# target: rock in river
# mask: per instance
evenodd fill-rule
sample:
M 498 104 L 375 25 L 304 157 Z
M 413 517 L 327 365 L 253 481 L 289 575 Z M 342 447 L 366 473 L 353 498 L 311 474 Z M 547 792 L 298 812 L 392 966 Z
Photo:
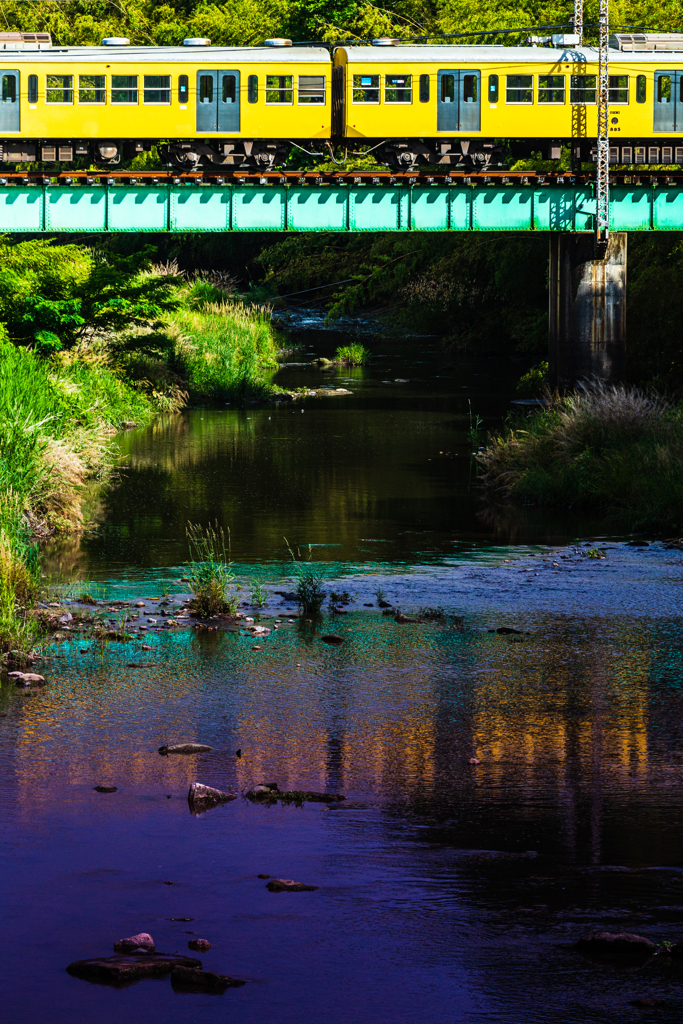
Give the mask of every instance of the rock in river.
M 244 985 L 245 981 L 228 976 L 200 969 L 202 968 L 179 965 L 173 969 L 171 976 L 172 985 L 174 989 L 185 990 L 189 989 L 220 992 L 229 987 L 236 987 Z
M 162 976 L 170 973 L 177 967 L 188 969 L 202 969 L 201 961 L 194 958 L 175 955 L 165 955 L 150 953 L 142 955 L 119 954 L 106 958 L 94 958 L 72 962 L 66 969 L 69 974 L 88 980 L 113 984 L 122 984 L 147 976 Z
M 196 782 L 191 784 L 188 794 L 188 802 L 191 812 L 196 815 L 201 814 L 219 805 L 236 799 L 235 795 L 230 793 L 226 793 Z
M 8 679 L 13 682 L 18 686 L 41 685 L 45 684 L 45 677 L 36 673 L 30 673 L 19 671 L 12 671 L 8 673 Z
M 211 948 L 211 944 L 208 940 L 204 939 L 193 939 L 188 942 L 188 948 L 195 951 L 206 952 Z
M 139 933 L 133 936 L 119 940 L 113 944 L 115 952 L 120 953 L 129 952 L 135 949 L 142 948 L 149 952 L 155 952 L 155 943 L 151 936 L 147 933 Z
M 320 887 L 306 885 L 303 883 L 288 879 L 273 879 L 267 883 L 266 888 L 272 892 L 288 892 L 315 891 Z
M 210 752 L 213 748 L 208 745 L 193 743 L 182 743 L 184 744 L 167 745 L 161 746 L 158 750 L 159 754 L 163 755 L 174 754 L 194 754 L 204 752 Z
M 117 786 L 99 784 L 101 785 L 94 786 L 94 790 L 101 793 L 112 793 L 117 791 Z
M 341 644 L 345 642 L 345 638 L 334 634 L 328 634 L 321 636 L 321 640 L 326 643 L 332 645 L 337 645 Z

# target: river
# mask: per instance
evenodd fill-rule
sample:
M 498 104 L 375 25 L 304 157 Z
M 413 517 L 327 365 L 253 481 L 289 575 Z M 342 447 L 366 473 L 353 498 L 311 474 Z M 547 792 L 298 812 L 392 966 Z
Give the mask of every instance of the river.
M 123 436 L 125 460 L 117 484 L 89 495 L 99 514 L 96 530 L 49 544 L 44 567 L 66 582 L 77 573 L 100 598 L 145 599 L 146 636 L 104 647 L 67 634 L 39 662 L 48 685 L 26 691 L 4 682 L 0 695 L 0 871 L 2 879 L 3 1007 L 8 1021 L 116 1024 L 129 1018 L 213 1024 L 233 1015 L 244 1024 L 297 1024 L 304 1017 L 328 1024 L 376 1024 L 631 1021 L 643 1015 L 633 1000 L 661 999 L 657 1020 L 680 1021 L 683 960 L 662 954 L 636 964 L 594 962 L 573 948 L 590 931 L 634 932 L 660 943 L 683 939 L 681 604 L 683 556 L 658 538 L 641 547 L 570 511 L 487 512 L 481 505 L 471 453 L 470 410 L 490 427 L 506 414 L 519 368 L 446 359 L 428 339 L 374 340 L 370 367 L 321 378 L 353 393 L 280 406 L 192 410 Z M 270 593 L 260 622 L 280 627 L 258 640 L 241 633 L 162 629 L 160 598 L 182 600 L 187 523 L 217 521 L 230 532 L 233 563 L 248 602 L 251 581 L 259 579 Z M 143 931 L 153 934 L 158 951 L 186 953 L 193 937 L 211 941 L 203 966 L 247 981 L 221 995 L 175 992 L 167 977 L 116 989 L 67 975 L 72 960 L 111 954 L 114 940 Z M 349 591 L 345 613 L 309 623 L 293 616 L 288 544 L 326 565 L 330 589 Z M 188 811 L 187 790 L 193 780 L 240 794 L 256 783 L 345 794 L 349 806 L 255 804 L 241 798 L 196 817 Z M 321 384 L 310 356 L 331 354 L 341 335 L 300 326 L 297 337 L 305 346 L 277 376 L 285 386 Z M 411 619 L 423 607 L 443 608 L 444 618 L 400 624 L 377 608 L 377 588 Z M 260 874 L 303 881 L 316 891 L 272 894 Z M 158 746 L 183 740 L 208 744 L 211 752 L 161 757 Z M 331 630 L 345 642 L 331 647 L 319 638 Z

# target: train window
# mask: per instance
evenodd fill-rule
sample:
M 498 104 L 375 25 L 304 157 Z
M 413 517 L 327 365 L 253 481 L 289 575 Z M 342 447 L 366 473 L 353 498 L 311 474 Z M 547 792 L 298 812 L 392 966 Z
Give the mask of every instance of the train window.
M 422 74 L 419 78 L 419 99 L 421 103 L 429 102 L 430 96 L 430 79 L 428 74 Z
M 646 102 L 647 91 L 646 84 L 646 75 L 638 75 L 636 81 L 636 103 L 642 103 Z
M 104 104 L 106 101 L 106 76 L 102 75 L 79 75 L 79 91 L 78 96 L 80 104 Z
M 222 87 L 221 91 L 223 103 L 235 103 L 237 99 L 236 80 L 236 75 L 222 75 Z
M 248 78 L 248 103 L 256 103 L 258 100 L 258 75 L 250 75 Z
M 187 75 L 180 75 L 178 79 L 178 101 L 180 104 L 184 104 L 188 103 L 189 95 L 189 80 Z
M 2 102 L 16 102 L 16 79 L 14 75 L 2 75 Z
M 171 99 L 171 80 L 170 75 L 145 75 L 143 78 L 143 102 L 146 104 L 169 104 Z
M 46 75 L 46 103 L 69 104 L 73 103 L 73 75 Z M 5 79 L 3 76 L 3 93 Z
M 441 79 L 441 93 L 440 97 L 441 103 L 455 103 L 455 75 L 451 74 L 442 74 Z
M 564 104 L 565 100 L 565 75 L 539 75 L 538 88 L 538 102 L 543 103 Z
M 629 100 L 629 75 L 609 75 L 609 104 L 628 104 Z
M 325 75 L 321 76 L 298 76 L 298 104 L 325 104 Z
M 499 94 L 499 76 L 496 74 L 491 74 L 488 79 L 488 94 L 489 102 L 494 104 L 498 102 Z
M 213 76 L 209 74 L 209 75 L 199 75 L 198 98 L 199 103 L 205 104 L 209 104 L 213 102 L 214 94 L 214 83 Z
M 462 78 L 463 85 L 462 96 L 462 100 L 466 103 L 476 103 L 478 99 L 478 80 L 477 75 L 471 75 L 465 74 Z
M 28 102 L 34 104 L 38 102 L 38 76 L 34 74 L 28 76 Z
M 511 104 L 529 104 L 533 103 L 533 75 L 506 75 L 506 103 Z
M 385 75 L 385 103 L 412 104 L 412 75 L 405 75 Z
M 293 87 L 292 89 L 293 77 L 290 75 L 266 75 L 266 104 L 291 104 L 293 101 Z
M 671 75 L 660 75 L 657 81 L 657 101 L 660 103 L 671 103 Z
M 111 102 L 114 104 L 138 104 L 138 75 L 112 75 L 111 84 Z
M 595 104 L 597 96 L 597 76 L 593 75 L 570 75 L 570 103 L 575 104 Z
M 380 75 L 353 75 L 353 83 L 352 98 L 354 103 L 369 103 L 378 104 L 380 101 Z

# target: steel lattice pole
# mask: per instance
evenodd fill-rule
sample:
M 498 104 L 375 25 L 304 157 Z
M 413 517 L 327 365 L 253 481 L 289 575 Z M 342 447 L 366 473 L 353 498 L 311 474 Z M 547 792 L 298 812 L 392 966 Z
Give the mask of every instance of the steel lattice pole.
M 578 37 L 578 44 L 580 47 L 583 43 L 583 0 L 574 0 L 574 9 L 573 24 L 574 32 Z
M 596 248 L 598 258 L 603 258 L 606 253 L 609 237 L 609 48 L 609 0 L 600 0 L 599 11 L 599 65 L 598 88 L 597 163 L 596 197 L 597 201 L 596 220 Z

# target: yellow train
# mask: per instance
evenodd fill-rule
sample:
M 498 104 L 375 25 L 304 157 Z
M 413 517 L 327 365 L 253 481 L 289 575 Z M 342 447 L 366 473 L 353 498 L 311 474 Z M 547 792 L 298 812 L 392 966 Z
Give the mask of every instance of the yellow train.
M 362 46 L 293 46 L 286 40 L 269 40 L 263 47 L 213 48 L 207 39 L 187 39 L 182 47 L 130 47 L 126 39 L 105 39 L 100 47 L 58 47 L 46 33 L 0 33 L 0 158 L 5 162 L 66 162 L 83 159 L 111 167 L 163 140 L 170 165 L 190 169 L 204 164 L 225 169 L 278 167 L 296 149 L 327 157 L 334 144 L 347 150 L 370 149 L 378 162 L 400 170 L 424 164 L 480 169 L 534 151 L 559 159 L 562 144 L 571 146 L 576 159 L 591 159 L 597 132 L 597 50 L 573 45 L 573 37 L 551 37 L 548 45 L 513 46 L 403 45 L 389 39 Z M 616 35 L 610 39 L 610 160 L 620 164 L 683 164 L 683 35 Z

